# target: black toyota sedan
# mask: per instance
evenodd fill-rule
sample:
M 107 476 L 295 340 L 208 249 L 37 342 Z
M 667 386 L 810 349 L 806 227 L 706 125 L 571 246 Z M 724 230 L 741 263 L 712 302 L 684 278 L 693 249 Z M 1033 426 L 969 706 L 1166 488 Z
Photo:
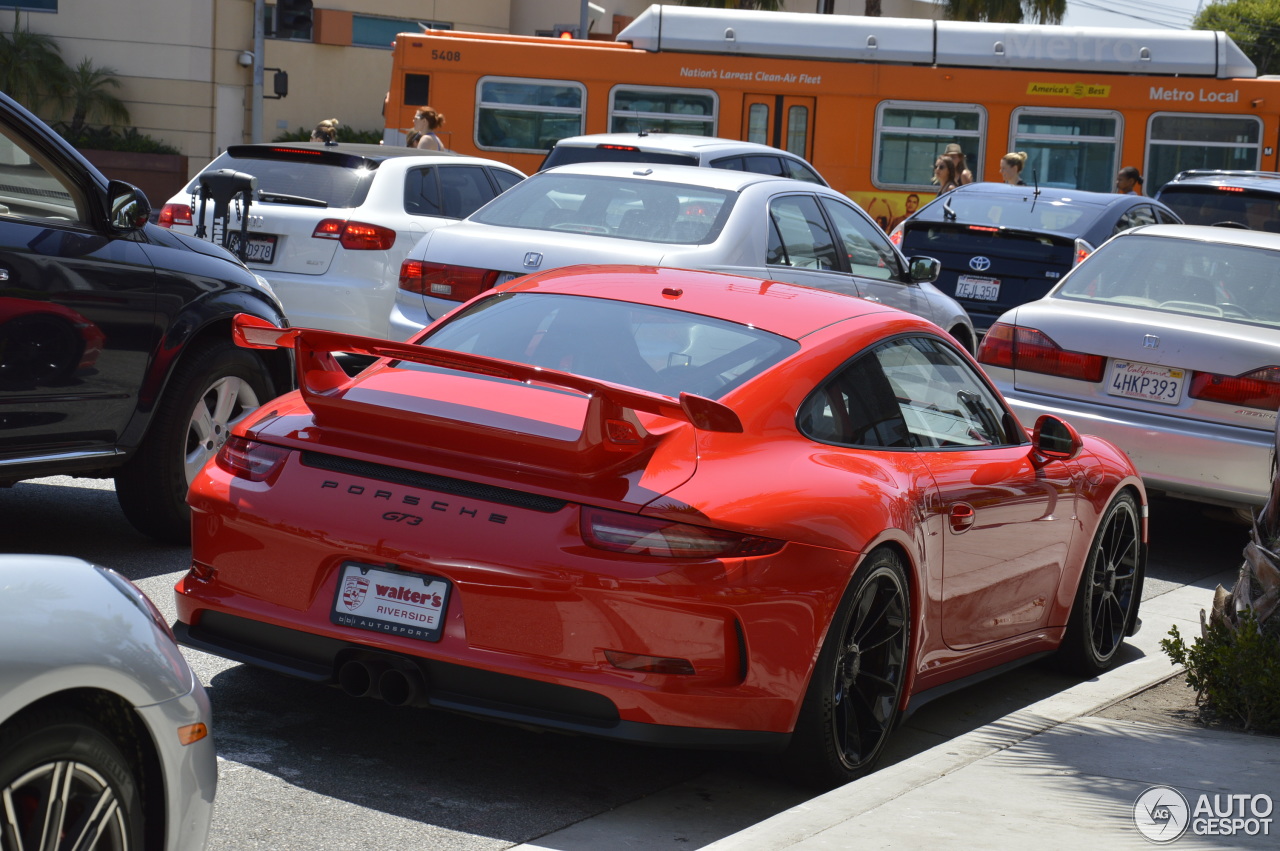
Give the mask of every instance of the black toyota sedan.
M 224 248 L 147 223 L 151 207 L 141 190 L 105 177 L 48 126 L 9 97 L 0 93 L 0 486 L 51 475 L 114 477 L 120 505 L 136 529 L 164 541 L 189 540 L 189 515 L 185 499 L 190 480 L 223 443 L 235 421 L 293 385 L 289 359 L 233 346 L 230 322 L 240 312 L 283 323 L 286 317 L 269 286 Z
M 934 285 L 963 305 L 981 334 L 1006 310 L 1043 296 L 1075 265 L 1113 235 L 1143 224 L 1180 223 L 1180 217 L 1165 205 L 1149 197 L 1031 186 L 1012 186 L 1001 183 L 972 183 L 942 195 L 893 228 L 891 238 L 908 256 L 925 255 L 939 259 L 943 270 Z

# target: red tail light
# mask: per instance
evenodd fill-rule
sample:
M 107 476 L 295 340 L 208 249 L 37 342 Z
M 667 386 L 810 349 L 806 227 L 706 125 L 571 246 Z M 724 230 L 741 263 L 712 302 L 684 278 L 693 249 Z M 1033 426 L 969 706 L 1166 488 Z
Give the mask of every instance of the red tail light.
M 1280 406 L 1280 366 L 1269 366 L 1238 376 L 1226 376 L 1200 372 L 1193 373 L 1188 394 L 1193 398 L 1209 401 L 1274 411 Z
M 1085 240 L 1077 238 L 1074 243 L 1073 266 L 1079 264 L 1095 250 L 1093 246 Z
M 273 478 L 283 466 L 289 453 L 287 449 L 246 439 L 238 436 L 231 436 L 216 456 L 216 463 L 218 467 L 239 478 L 254 482 L 262 482 Z
M 711 558 L 767 555 L 781 549 L 783 541 L 623 513 L 585 507 L 581 511 L 580 527 L 584 542 L 593 547 L 614 552 L 669 558 Z
M 318 224 L 313 233 L 313 238 L 328 239 L 337 239 L 342 247 L 349 250 L 386 250 L 392 247 L 396 238 L 396 232 L 388 228 L 372 224 L 336 219 L 325 219 Z
M 979 349 L 978 362 L 1000 367 L 1078 379 L 1090 382 L 1100 382 L 1107 360 L 1102 356 L 1065 350 L 1045 334 L 1035 329 L 1012 326 L 1004 323 L 996 323 L 988 330 Z
M 169 203 L 164 205 L 159 214 L 157 222 L 162 227 L 169 228 L 175 225 L 192 225 L 192 210 L 189 205 Z
M 903 232 L 904 228 L 900 225 L 890 232 L 889 237 L 890 242 L 896 246 L 901 246 L 902 244 L 904 234 Z
M 973 225 L 968 225 L 967 230 L 971 232 L 986 233 L 998 234 L 1000 229 L 997 227 Z
M 433 263 L 408 258 L 402 264 L 399 281 L 399 289 L 423 295 L 460 302 L 464 302 L 494 286 L 499 273 L 493 270 Z

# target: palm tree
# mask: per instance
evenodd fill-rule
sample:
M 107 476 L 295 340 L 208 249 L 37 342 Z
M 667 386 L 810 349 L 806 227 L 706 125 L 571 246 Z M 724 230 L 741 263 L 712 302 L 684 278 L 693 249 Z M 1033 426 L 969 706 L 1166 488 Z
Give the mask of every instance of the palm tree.
M 108 86 L 118 88 L 122 85 L 116 75 L 115 69 L 95 66 L 87 57 L 68 73 L 61 99 L 63 107 L 71 110 L 71 119 L 67 129 L 68 138 L 74 139 L 79 137 L 88 119 L 96 117 L 109 124 L 127 124 L 130 119 L 128 110 L 120 99 L 106 90 Z
M 20 27 L 16 9 L 13 33 L 0 33 L 0 89 L 28 108 L 35 110 L 47 100 L 59 97 L 68 69 L 60 55 L 59 47 L 51 36 Z
M 951 20 L 980 21 L 1003 23 L 1032 23 L 1059 24 L 1065 15 L 1067 0 L 946 0 L 944 17 Z

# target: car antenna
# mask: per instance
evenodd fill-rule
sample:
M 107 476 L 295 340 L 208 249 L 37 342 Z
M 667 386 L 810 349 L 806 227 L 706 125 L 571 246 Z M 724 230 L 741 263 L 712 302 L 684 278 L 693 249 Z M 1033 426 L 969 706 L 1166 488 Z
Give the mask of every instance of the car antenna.
M 950 204 L 950 193 L 948 193 L 948 197 L 944 201 L 943 209 L 944 219 L 951 221 L 956 221 L 958 217 L 956 213 Z

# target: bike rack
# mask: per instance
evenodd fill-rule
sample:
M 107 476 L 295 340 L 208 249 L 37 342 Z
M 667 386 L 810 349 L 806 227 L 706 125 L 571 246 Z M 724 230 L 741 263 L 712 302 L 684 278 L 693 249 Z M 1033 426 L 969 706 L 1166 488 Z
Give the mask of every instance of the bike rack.
M 239 218 L 239 240 L 235 254 L 245 263 L 247 259 L 249 210 L 257 185 L 257 177 L 230 169 L 220 169 L 198 175 L 200 206 L 195 237 L 208 240 L 228 249 L 229 221 L 232 201 L 236 200 L 236 211 Z M 214 204 L 213 232 L 209 233 L 205 223 L 205 214 L 210 198 Z

